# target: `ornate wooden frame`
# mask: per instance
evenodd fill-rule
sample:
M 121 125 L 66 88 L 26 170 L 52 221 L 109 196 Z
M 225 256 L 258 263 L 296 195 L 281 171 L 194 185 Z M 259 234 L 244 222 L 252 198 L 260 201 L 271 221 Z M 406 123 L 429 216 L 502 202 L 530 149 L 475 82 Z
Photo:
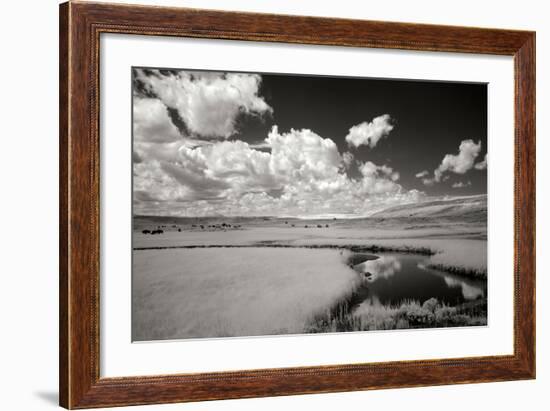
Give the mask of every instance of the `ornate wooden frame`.
M 60 405 L 69 408 L 84 408 L 329 392 L 526 379 L 535 378 L 535 32 L 274 15 L 212 11 L 191 9 L 70 2 L 60 5 L 60 326 Z M 99 61 L 100 33 L 113 33 L 262 41 L 432 51 L 493 54 L 513 56 L 515 64 L 515 243 L 514 355 L 503 356 L 326 366 L 172 375 L 148 377 L 100 378 L 99 367 L 99 120 Z

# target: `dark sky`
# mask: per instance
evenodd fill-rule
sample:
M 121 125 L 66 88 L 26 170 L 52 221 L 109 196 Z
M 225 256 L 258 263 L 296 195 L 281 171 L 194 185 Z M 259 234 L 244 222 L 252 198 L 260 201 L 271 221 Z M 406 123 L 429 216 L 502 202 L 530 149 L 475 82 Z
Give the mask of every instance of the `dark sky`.
M 239 134 L 233 137 L 249 142 L 259 142 L 264 139 L 272 125 L 277 124 L 280 131 L 307 128 L 323 137 L 333 139 L 342 154 L 349 149 L 344 138 L 352 126 L 384 114 L 389 114 L 395 123 L 395 127 L 387 138 L 381 139 L 373 150 L 365 145 L 350 150 L 360 162 L 371 161 L 377 164 L 386 164 L 400 173 L 400 184 L 407 189 L 419 189 L 430 195 L 463 195 L 487 193 L 487 170 L 471 170 L 464 175 L 450 173 L 448 180 L 428 187 L 414 175 L 423 170 L 433 171 L 439 165 L 446 154 L 457 154 L 461 141 L 470 139 L 483 144 L 477 161 L 481 161 L 487 151 L 487 84 L 425 81 L 408 81 L 380 79 L 262 74 L 262 83 L 260 93 L 274 110 L 272 116 L 259 119 L 250 117 L 242 118 L 239 124 Z M 471 181 L 471 186 L 458 189 L 451 188 L 452 183 Z M 354 178 L 357 170 L 352 168 L 349 174 Z

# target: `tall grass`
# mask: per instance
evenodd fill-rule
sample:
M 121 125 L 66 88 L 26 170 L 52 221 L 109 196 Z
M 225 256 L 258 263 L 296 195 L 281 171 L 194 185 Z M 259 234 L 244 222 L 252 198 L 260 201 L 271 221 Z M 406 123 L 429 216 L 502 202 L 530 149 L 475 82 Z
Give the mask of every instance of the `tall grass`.
M 311 318 L 317 314 L 346 300 L 356 287 L 359 280 L 358 274 L 344 263 L 344 256 L 335 250 L 308 251 L 293 249 L 243 248 L 206 249 L 142 251 L 134 255 L 132 318 L 133 339 L 137 341 L 164 339 L 197 338 L 289 334 L 302 333 Z
M 399 329 L 451 327 L 482 325 L 487 324 L 487 300 L 479 300 L 454 307 L 441 303 L 434 297 L 422 303 L 413 300 L 405 301 L 396 306 L 384 305 L 373 302 L 366 302 L 351 310 L 342 303 L 327 315 L 323 317 L 317 317 L 306 327 L 306 332 L 314 333 L 331 332 L 362 331 Z
M 425 266 L 429 268 L 445 272 L 478 280 L 487 280 L 487 270 L 483 268 L 478 268 L 464 267 L 450 264 L 436 263 L 432 263 Z
M 314 249 L 344 249 L 355 253 L 396 252 L 409 254 L 432 255 L 437 253 L 428 247 L 418 247 L 405 245 L 401 246 L 362 245 L 332 244 L 291 244 L 275 240 L 263 240 L 247 244 L 208 244 L 176 245 L 138 246 L 133 247 L 134 251 L 153 250 L 182 249 L 224 248 L 291 248 Z

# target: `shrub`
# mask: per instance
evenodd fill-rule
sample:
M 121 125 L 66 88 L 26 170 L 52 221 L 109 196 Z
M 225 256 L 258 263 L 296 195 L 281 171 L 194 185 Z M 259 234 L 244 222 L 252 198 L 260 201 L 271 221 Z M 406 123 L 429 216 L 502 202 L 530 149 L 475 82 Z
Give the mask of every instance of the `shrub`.
M 397 328 L 396 327 L 396 322 L 394 317 L 387 317 L 389 318 L 384 318 L 382 321 L 382 329 L 388 330 Z
M 447 306 L 440 306 L 435 310 L 435 314 L 436 322 L 439 324 L 446 324 L 450 322 L 452 322 L 452 318 L 457 315 L 456 314 L 456 308 Z
M 439 304 L 438 300 L 437 299 L 432 297 L 424 302 L 422 306 L 422 308 L 431 312 L 434 313 Z
M 435 317 L 434 313 L 422 307 L 416 302 L 409 302 L 411 303 L 406 303 L 401 306 L 400 309 L 401 314 L 405 317 L 411 326 L 424 326 L 429 325 L 435 322 Z
M 458 314 L 450 318 L 450 323 L 455 326 L 461 326 L 470 325 L 470 316 L 463 314 Z
M 345 300 L 341 302 L 342 306 L 336 307 L 324 315 L 313 319 L 307 328 L 305 332 L 338 332 L 420 328 L 437 327 L 449 327 L 483 325 L 487 324 L 486 302 L 478 301 L 457 306 L 449 306 L 440 302 L 435 298 L 430 298 L 421 305 L 417 300 L 406 301 L 396 306 L 376 304 L 362 304 L 351 311 Z

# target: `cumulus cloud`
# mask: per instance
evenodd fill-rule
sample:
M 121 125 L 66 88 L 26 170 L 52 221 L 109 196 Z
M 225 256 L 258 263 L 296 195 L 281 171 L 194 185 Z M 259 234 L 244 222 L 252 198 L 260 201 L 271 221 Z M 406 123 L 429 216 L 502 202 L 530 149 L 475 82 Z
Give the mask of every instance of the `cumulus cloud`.
M 176 180 L 165 173 L 159 161 L 150 161 L 134 164 L 133 171 L 134 176 L 133 181 L 134 199 L 138 205 L 137 210 L 139 210 L 139 204 L 144 203 L 155 202 L 178 201 L 185 198 L 189 193 L 189 189 L 185 186 L 178 184 Z
M 360 166 L 359 169 L 361 173 L 364 177 L 383 176 L 393 181 L 397 181 L 399 178 L 399 173 L 394 171 L 391 167 L 385 165 L 379 166 L 369 161 L 367 161 Z
M 182 138 L 181 134 L 171 120 L 168 113 L 167 108 L 161 101 L 155 98 L 145 98 L 135 97 L 133 103 L 133 117 L 134 137 L 135 141 L 140 142 L 165 143 L 175 141 Z
M 368 161 L 360 165 L 359 170 L 363 177 L 361 181 L 361 192 L 365 194 L 384 194 L 401 192 L 402 187 L 395 182 L 399 179 L 399 173 L 395 172 L 392 168 L 385 165 L 379 166 L 369 161 Z
M 452 183 L 452 188 L 463 188 L 471 186 L 471 181 L 466 181 L 468 182 L 457 182 L 453 184 Z
M 342 154 L 342 158 L 344 165 L 344 167 L 349 169 L 353 163 L 354 159 L 354 155 L 351 152 L 347 151 Z
M 240 114 L 259 115 L 271 113 L 272 109 L 259 94 L 259 90 L 261 83 L 261 76 L 256 74 L 230 73 L 208 73 L 188 71 L 170 72 L 136 70 L 136 78 L 150 95 L 154 95 L 166 106 L 176 110 L 190 132 L 194 135 L 204 138 L 227 138 L 236 133 L 236 122 Z
M 277 126 L 274 126 L 267 137 L 266 142 L 271 148 L 271 162 L 272 170 L 277 174 L 308 181 L 332 179 L 340 174 L 340 166 L 342 159 L 338 151 L 336 144 L 330 139 L 321 137 L 310 130 L 306 129 L 298 130 L 291 129 L 289 133 L 279 133 Z
M 487 167 L 487 154 L 486 154 L 483 161 L 479 162 L 475 164 L 474 168 L 478 170 L 485 170 Z
M 354 126 L 349 129 L 349 132 L 345 138 L 346 142 L 351 146 L 356 148 L 362 145 L 368 145 L 371 149 L 375 147 L 381 138 L 387 137 L 394 127 L 392 120 L 389 114 L 385 114 L 375 118 L 370 122 L 364 122 Z
M 472 140 L 463 140 L 459 147 L 459 152 L 457 155 L 449 154 L 445 155 L 440 165 L 434 172 L 434 177 L 436 182 L 440 182 L 445 172 L 450 172 L 458 174 L 464 174 L 468 171 L 473 168 L 476 157 L 478 156 L 481 149 L 481 144 L 480 140 L 477 144 Z
M 219 213 L 232 215 L 261 214 L 297 215 L 347 213 L 352 215 L 365 214 L 380 207 L 415 200 L 424 193 L 416 191 L 405 191 L 398 182 L 400 173 L 385 165 L 377 165 L 369 161 L 359 164 L 359 177 L 351 178 L 346 172 L 356 160 L 351 152 L 340 154 L 333 140 L 322 137 L 308 129 L 280 132 L 275 125 L 262 142 L 252 144 L 239 140 L 228 140 L 236 131 L 238 117 L 243 114 L 264 115 L 273 111 L 259 94 L 261 79 L 259 75 L 136 70 L 136 76 L 141 85 L 134 98 L 134 170 L 134 200 L 137 212 L 146 213 L 149 209 L 157 213 L 188 215 L 205 215 Z M 394 128 L 388 114 L 351 128 L 347 138 L 350 146 L 366 145 L 373 147 Z
M 429 186 L 449 179 L 448 173 L 464 174 L 473 168 L 479 169 L 478 164 L 483 167 L 482 163 L 475 164 L 475 160 L 479 154 L 481 149 L 481 140 L 476 144 L 473 140 L 469 139 L 467 140 L 463 140 L 459 146 L 458 154 L 446 154 L 438 167 L 434 171 L 433 177 L 428 177 L 429 173 L 425 170 L 416 174 L 416 178 L 421 178 L 424 185 Z
M 159 144 L 143 144 L 136 148 L 143 161 L 134 165 L 135 198 L 136 212 L 146 212 L 152 205 L 161 210 L 168 203 L 173 204 L 166 213 L 184 215 L 209 215 L 217 213 L 232 215 L 260 215 L 264 214 L 295 215 L 367 214 L 384 206 L 413 201 L 424 193 L 416 191 L 405 191 L 399 183 L 399 174 L 390 167 L 366 161 L 359 166 L 360 178 L 350 178 L 345 171 L 345 155 L 340 154 L 334 141 L 322 137 L 307 129 L 280 132 L 276 126 L 271 129 L 263 144 L 270 149 L 266 151 L 258 150 L 244 141 L 221 141 L 192 147 L 182 142 Z

